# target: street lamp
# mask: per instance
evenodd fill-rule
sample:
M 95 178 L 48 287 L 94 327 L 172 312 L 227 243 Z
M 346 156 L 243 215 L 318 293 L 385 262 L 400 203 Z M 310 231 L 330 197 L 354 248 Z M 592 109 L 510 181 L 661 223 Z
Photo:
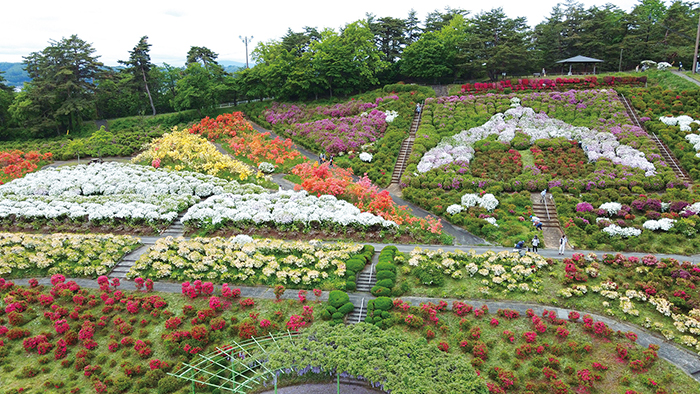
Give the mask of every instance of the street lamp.
M 246 51 L 246 68 L 249 68 L 248 61 L 248 43 L 251 42 L 254 37 L 253 36 L 247 37 L 248 36 L 242 37 L 244 36 L 239 36 L 240 40 L 245 43 Z
M 692 73 L 695 74 L 698 72 L 698 47 L 700 43 L 700 15 L 699 17 L 698 28 L 697 30 L 695 48 L 693 61 L 692 68 Z

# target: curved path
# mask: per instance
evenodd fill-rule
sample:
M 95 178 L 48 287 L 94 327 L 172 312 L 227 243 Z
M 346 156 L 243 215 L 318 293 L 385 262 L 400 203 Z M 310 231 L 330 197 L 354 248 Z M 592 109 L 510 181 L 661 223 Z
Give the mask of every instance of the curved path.
M 683 72 L 682 72 L 675 70 L 671 70 L 672 73 L 681 77 L 699 86 L 700 88 L 700 81 L 690 77 Z

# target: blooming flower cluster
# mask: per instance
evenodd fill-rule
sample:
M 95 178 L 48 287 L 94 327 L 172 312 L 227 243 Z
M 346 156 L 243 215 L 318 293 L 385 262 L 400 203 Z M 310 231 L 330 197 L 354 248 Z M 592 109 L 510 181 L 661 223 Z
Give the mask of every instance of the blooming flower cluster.
M 239 191 L 241 187 L 236 181 L 229 181 L 209 175 L 186 171 L 170 171 L 132 164 L 112 162 L 56 168 L 47 168 L 0 186 L 0 195 L 48 195 L 52 196 L 65 195 L 101 195 L 134 194 L 146 195 L 161 194 L 174 194 L 195 195 L 201 197 Z M 256 190 L 263 190 L 258 186 L 244 186 Z
M 190 195 L 152 195 L 124 194 L 120 195 L 98 196 L 94 195 L 90 196 L 65 195 L 59 196 L 41 196 L 7 195 L 0 199 L 0 219 L 9 217 L 33 219 L 56 219 L 67 218 L 74 219 L 87 217 L 89 221 L 108 219 L 142 219 L 153 222 L 172 222 L 177 216 L 179 212 L 201 200 L 197 197 Z
M 147 163 L 157 167 L 170 168 L 176 170 L 181 170 L 185 169 L 214 176 L 218 175 L 223 172 L 228 172 L 237 176 L 243 181 L 253 174 L 250 167 L 226 154 L 219 152 L 216 146 L 197 134 L 193 134 L 187 129 L 179 130 L 175 127 L 171 133 L 164 134 L 161 138 L 155 139 L 147 145 L 146 150 L 132 159 L 132 163 Z M 153 164 L 157 160 L 158 165 Z
M 634 236 L 638 236 L 641 234 L 641 230 L 631 227 L 622 227 L 613 223 L 612 225 L 605 227 L 602 231 L 607 234 L 611 236 L 620 236 L 624 238 L 628 238 Z
M 668 231 L 673 227 L 676 220 L 667 218 L 663 218 L 658 220 L 648 220 L 643 223 L 643 228 L 653 231 L 659 230 Z
M 246 223 L 278 225 L 297 223 L 308 225 L 313 222 L 321 224 L 339 224 L 345 226 L 371 226 L 394 227 L 398 225 L 394 222 L 386 220 L 369 212 L 361 212 L 359 208 L 347 202 L 330 195 L 313 196 L 304 191 L 280 191 L 275 193 L 266 193 L 242 195 L 238 194 L 228 194 L 211 197 L 205 201 L 190 208 L 183 218 L 183 222 L 199 227 L 206 224 L 233 223 Z
M 691 117 L 687 115 L 681 115 L 677 117 L 669 116 L 663 116 L 659 118 L 661 122 L 669 126 L 679 126 L 681 131 L 691 131 L 690 123 L 696 123 L 700 125 L 700 121 L 696 120 Z
M 479 205 L 478 206 L 485 209 L 490 212 L 494 210 L 499 204 L 499 202 L 494 195 L 489 193 L 480 196 L 477 194 L 469 193 L 461 196 L 461 205 L 455 204 L 451 205 L 446 208 L 446 212 L 452 216 L 461 212 L 466 208 L 468 208 Z M 496 218 L 486 218 L 487 221 L 492 224 L 498 226 L 495 222 Z
M 364 161 L 365 162 L 371 162 L 373 157 L 373 155 L 369 153 L 365 152 L 361 152 L 359 156 L 360 160 Z
M 348 243 L 325 244 L 317 241 L 303 242 L 289 242 L 268 239 L 254 240 L 241 244 L 234 239 L 210 238 L 188 239 L 167 237 L 160 240 L 138 259 L 126 277 L 168 278 L 175 280 L 199 280 L 204 279 L 231 282 L 241 282 L 273 284 L 302 284 L 307 285 L 331 278 L 345 277 L 345 262 L 353 255 L 361 251 L 363 245 Z
M 517 253 L 505 251 L 497 253 L 490 251 L 483 254 L 478 254 L 473 250 L 466 252 L 458 250 L 452 252 L 424 249 L 417 247 L 411 252 L 408 263 L 410 267 L 416 267 L 422 270 L 431 268 L 455 279 L 468 278 L 481 280 L 487 290 L 489 286 L 500 287 L 505 292 L 515 291 L 526 292 L 538 292 L 542 281 L 538 276 L 538 272 L 543 268 L 548 266 L 546 260 L 538 254 L 529 252 L 522 256 Z
M 45 235 L 0 233 L 0 253 L 3 257 L 0 261 L 0 275 L 22 276 L 24 272 L 38 273 L 45 275 L 62 274 L 77 277 L 103 275 L 107 273 L 125 254 L 130 252 L 139 245 L 139 239 L 128 236 L 80 234 L 57 234 Z

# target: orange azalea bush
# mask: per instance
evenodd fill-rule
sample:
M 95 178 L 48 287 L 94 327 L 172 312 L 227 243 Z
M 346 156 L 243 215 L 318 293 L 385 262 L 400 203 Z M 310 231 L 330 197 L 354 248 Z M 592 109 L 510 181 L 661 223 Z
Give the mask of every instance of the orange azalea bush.
M 364 212 L 369 212 L 395 222 L 400 225 L 417 225 L 423 230 L 439 235 L 442 231 L 442 225 L 440 219 L 430 217 L 423 219 L 413 216 L 408 210 L 406 206 L 397 206 L 387 190 L 380 191 L 378 187 L 372 184 L 371 180 L 365 175 L 355 182 L 352 181 L 352 169 L 330 168 L 328 163 L 321 164 L 308 162 L 297 165 L 292 169 L 292 173 L 300 177 L 302 181 L 301 185 L 296 185 L 295 190 L 303 189 L 311 193 L 319 195 L 324 194 L 329 194 L 348 201 L 352 203 Z
M 53 158 L 51 152 L 43 154 L 34 151 L 26 153 L 18 150 L 0 152 L 0 168 L 2 168 L 2 174 L 0 174 L 0 184 L 3 184 L 12 180 L 23 177 L 26 174 L 34 171 L 38 169 L 38 165 L 43 162 L 48 163 L 52 162 Z
M 320 166 L 318 163 L 305 162 L 296 166 L 292 170 L 292 174 L 299 176 L 302 181 L 301 185 L 296 185 L 295 190 L 299 190 L 303 189 L 312 194 L 322 195 L 327 194 L 339 197 L 346 193 L 346 191 L 352 180 L 352 170 L 335 167 L 330 169 L 328 162 Z
M 229 146 L 233 151 L 236 156 L 244 156 L 257 165 L 261 162 L 270 162 L 279 165 L 283 164 L 289 160 L 294 160 L 301 157 L 301 153 L 293 147 L 293 142 L 289 139 L 281 139 L 277 137 L 274 139 L 270 139 L 270 132 L 260 133 L 255 132 L 248 134 L 239 133 L 239 136 L 233 137 L 229 141 Z
M 254 131 L 252 125 L 244 119 L 242 112 L 234 112 L 234 113 L 219 115 L 214 119 L 206 117 L 196 124 L 189 128 L 191 134 L 199 134 L 211 141 L 213 141 L 223 137 L 234 137 L 242 132 L 250 132 Z
M 229 114 L 218 115 L 215 119 L 207 117 L 191 127 L 189 132 L 199 134 L 211 141 L 222 139 L 226 142 L 236 156 L 246 158 L 257 166 L 262 162 L 267 162 L 282 166 L 285 162 L 301 159 L 301 153 L 295 149 L 293 142 L 289 139 L 282 139 L 278 137 L 271 139 L 269 132 L 260 133 L 255 130 L 250 123 L 245 120 L 241 112 L 236 112 Z

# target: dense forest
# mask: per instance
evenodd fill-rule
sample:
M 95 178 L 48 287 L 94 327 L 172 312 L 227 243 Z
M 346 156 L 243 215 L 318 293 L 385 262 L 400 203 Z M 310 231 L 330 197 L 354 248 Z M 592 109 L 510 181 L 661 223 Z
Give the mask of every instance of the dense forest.
M 562 72 L 556 61 L 578 55 L 602 59 L 601 71 L 633 69 L 643 60 L 692 63 L 698 10 L 692 2 L 676 1 L 667 6 L 662 0 L 641 0 L 629 14 L 612 4 L 587 8 L 572 0 L 554 7 L 544 22 L 529 27 L 525 18 L 508 18 L 501 7 L 474 14 L 467 10 L 449 8 L 433 11 L 421 22 L 412 10 L 404 19 L 367 14 L 365 19 L 350 23 L 338 30 L 307 27 L 300 31 L 289 30 L 282 38 L 259 43 L 252 53 L 253 67 L 231 73 L 217 61 L 218 54 L 205 47 L 191 47 L 184 67 L 152 64 L 147 36 L 142 37 L 120 62 L 121 67 L 107 67 L 100 62 L 92 45 L 75 36 L 51 41 L 49 47 L 24 57 L 24 68 L 30 79 L 21 92 L 15 93 L 0 73 L 0 138 L 23 138 L 65 134 L 69 130 L 79 130 L 85 120 L 152 114 L 191 109 L 202 111 L 219 103 L 262 97 L 291 100 L 343 96 L 384 84 L 400 81 L 432 84 L 489 80 L 530 75 L 544 68 L 551 72 Z

